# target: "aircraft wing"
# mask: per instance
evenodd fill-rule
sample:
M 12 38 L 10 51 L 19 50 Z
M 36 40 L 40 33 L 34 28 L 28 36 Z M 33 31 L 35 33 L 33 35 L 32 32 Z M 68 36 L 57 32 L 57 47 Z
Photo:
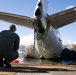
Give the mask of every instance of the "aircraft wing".
M 0 12 L 0 20 L 6 21 L 12 23 L 19 25 L 25 26 L 31 28 L 33 28 L 33 18 L 32 18 L 25 16 L 24 16 L 13 14 L 8 13 L 4 12 Z
M 74 7 L 72 8 L 61 12 L 48 16 L 47 18 L 50 22 L 53 27 L 57 29 L 58 28 L 59 28 L 68 24 L 76 21 L 76 7 Z

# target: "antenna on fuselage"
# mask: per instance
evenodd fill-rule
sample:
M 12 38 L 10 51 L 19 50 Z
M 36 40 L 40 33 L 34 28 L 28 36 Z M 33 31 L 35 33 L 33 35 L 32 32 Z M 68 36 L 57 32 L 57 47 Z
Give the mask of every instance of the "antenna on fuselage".
M 34 25 L 34 21 L 33 23 L 34 31 L 34 45 L 33 43 L 34 47 L 33 45 L 33 52 L 35 49 L 35 34 L 36 30 Z

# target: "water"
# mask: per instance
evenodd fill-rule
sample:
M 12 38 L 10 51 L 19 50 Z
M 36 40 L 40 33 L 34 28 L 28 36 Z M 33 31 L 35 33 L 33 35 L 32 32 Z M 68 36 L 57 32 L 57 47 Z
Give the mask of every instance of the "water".
M 19 62 L 25 64 L 61 64 L 61 62 L 56 60 L 57 61 L 43 59 L 38 59 L 26 58 L 18 58 Z
M 55 65 L 58 64 L 71 65 L 76 65 L 76 60 L 52 60 L 40 59 L 36 59 L 28 58 L 24 58 L 23 52 L 19 53 L 19 59 L 18 57 L 19 63 L 24 64 L 51 64 Z
M 57 61 L 56 59 L 55 61 L 51 60 L 42 59 L 38 59 L 28 58 L 24 58 L 23 52 L 20 52 L 19 54 L 19 58 L 18 59 L 20 63 L 27 64 L 61 64 L 59 60 Z

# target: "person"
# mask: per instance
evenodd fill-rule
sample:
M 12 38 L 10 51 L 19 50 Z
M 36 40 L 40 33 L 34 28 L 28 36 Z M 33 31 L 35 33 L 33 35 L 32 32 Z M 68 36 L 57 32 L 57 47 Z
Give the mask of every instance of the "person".
M 17 59 L 19 55 L 18 52 L 20 39 L 18 34 L 15 33 L 16 29 L 16 26 L 15 25 L 11 25 L 9 28 L 9 30 L 4 30 L 0 32 L 0 67 L 4 67 L 11 68 L 12 67 L 10 63 L 11 62 L 16 59 Z

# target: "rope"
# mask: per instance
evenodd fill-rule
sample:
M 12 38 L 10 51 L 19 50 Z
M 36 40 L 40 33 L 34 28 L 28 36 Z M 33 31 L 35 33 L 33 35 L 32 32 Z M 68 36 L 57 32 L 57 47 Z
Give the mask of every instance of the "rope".
M 33 43 L 34 47 L 33 45 L 33 52 L 35 49 L 35 30 L 36 32 L 35 28 L 34 23 L 33 21 L 34 33 L 34 45 Z

